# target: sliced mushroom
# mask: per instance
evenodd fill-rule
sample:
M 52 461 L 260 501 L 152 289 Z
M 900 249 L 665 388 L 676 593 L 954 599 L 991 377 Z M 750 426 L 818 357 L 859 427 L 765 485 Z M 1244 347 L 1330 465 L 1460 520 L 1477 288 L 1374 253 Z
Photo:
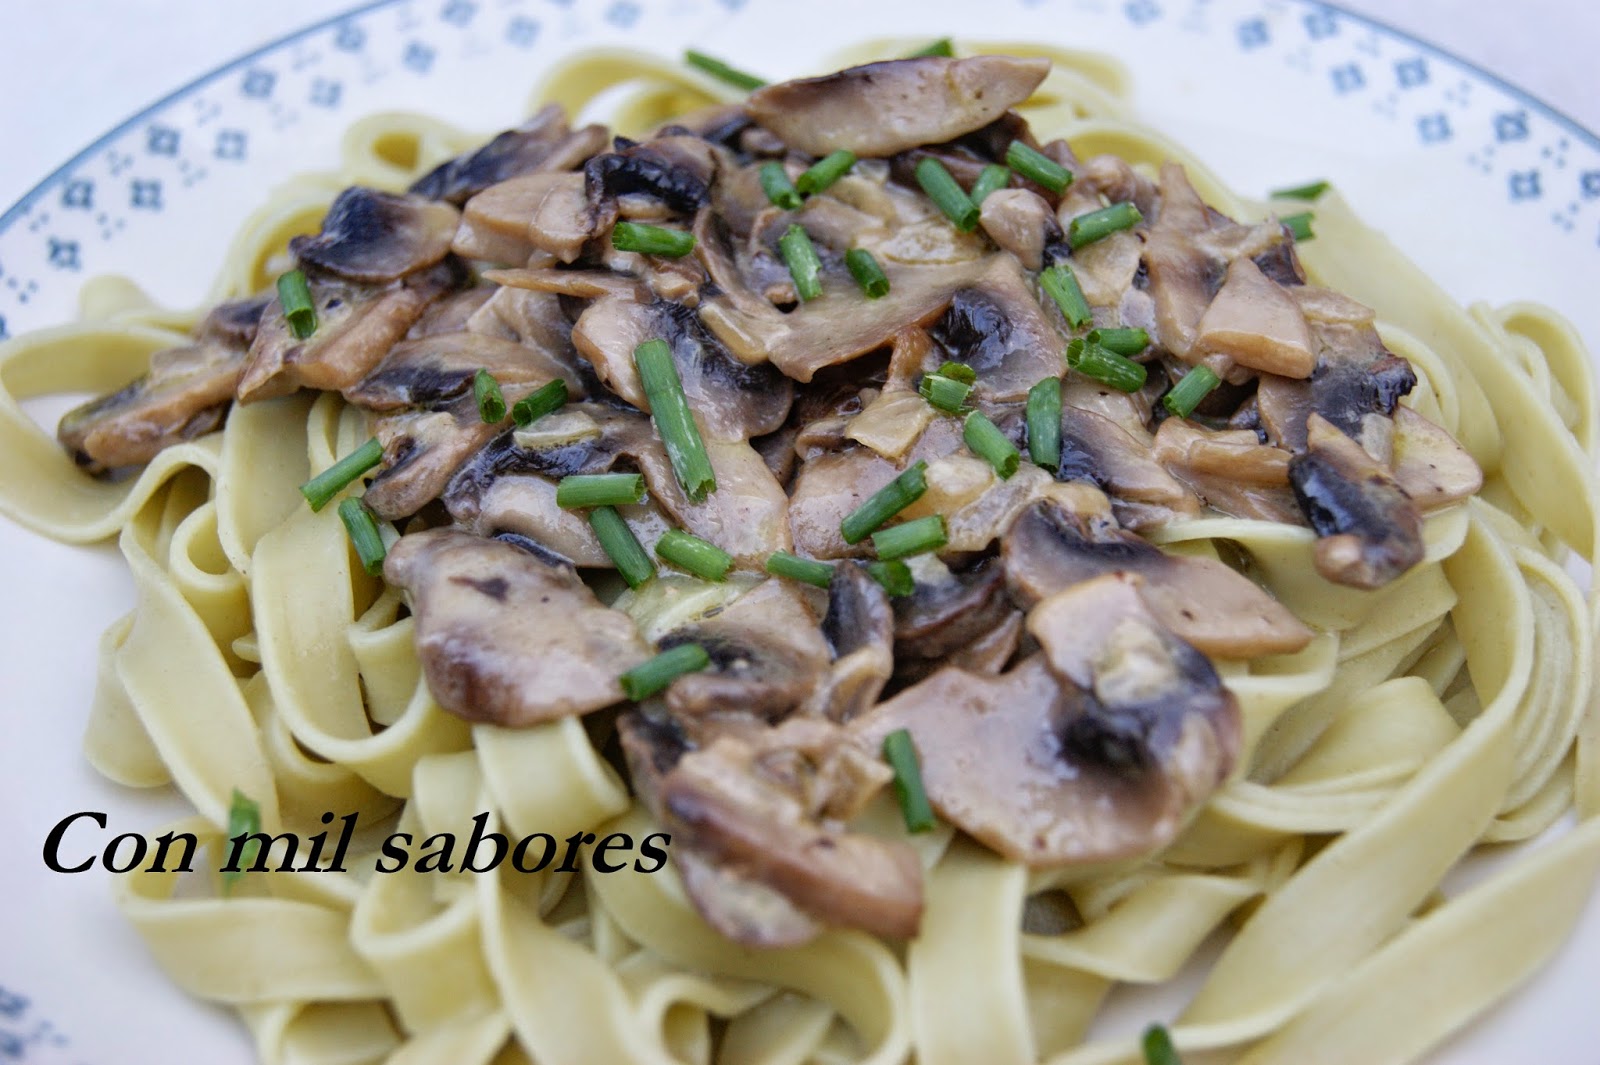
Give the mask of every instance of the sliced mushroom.
M 998 560 L 983 560 L 964 571 L 953 571 L 936 560 L 919 564 L 913 594 L 893 600 L 895 649 L 897 654 L 908 658 L 941 659 L 971 645 L 1007 619 L 1014 609 L 1006 592 L 1005 572 Z
M 541 172 L 514 177 L 486 188 L 468 200 L 463 209 L 463 219 L 476 228 L 514 238 L 557 257 L 561 262 L 570 263 L 577 259 L 584 246 L 596 233 L 594 216 L 589 209 L 582 175 L 570 172 Z
M 463 331 L 403 341 L 395 345 L 377 366 L 360 381 L 343 391 L 346 399 L 369 410 L 382 412 L 410 406 L 436 407 L 454 400 L 470 391 L 478 370 L 487 370 L 503 388 L 522 384 L 542 385 L 558 378 L 564 379 L 571 395 L 582 397 L 585 388 L 573 367 L 549 351 L 477 333 Z
M 406 409 L 377 418 L 373 430 L 385 449 L 383 463 L 371 481 L 363 498 L 380 518 L 392 520 L 408 517 L 441 495 L 453 474 L 501 431 L 503 425 L 483 422 L 473 396 L 464 396 L 439 409 Z
M 350 387 L 368 373 L 407 332 L 432 301 L 456 286 L 460 278 L 448 262 L 404 280 L 377 287 L 348 282 L 335 278 L 311 278 L 310 286 L 317 317 L 316 331 L 304 341 L 297 336 L 282 314 L 281 303 L 276 297 L 267 305 L 236 390 L 239 400 L 246 403 L 292 393 L 302 387 L 333 391 Z
M 972 367 L 978 378 L 975 390 L 992 401 L 1021 400 L 1041 378 L 1061 376 L 1061 352 L 1066 342 L 1042 311 L 1018 262 L 1010 256 L 993 256 L 974 284 L 954 292 L 948 309 L 932 330 L 933 337 L 947 350 L 951 358 Z
M 549 351 L 567 353 L 573 351 L 570 339 L 572 324 L 562 308 L 559 296 L 549 293 L 502 286 L 493 289 L 493 294 L 467 321 L 465 327 L 468 331 L 515 342 L 522 345 Z
M 429 688 L 442 707 L 468 720 L 520 727 L 603 708 L 624 699 L 617 677 L 649 656 L 629 617 L 602 605 L 570 566 L 551 562 L 503 541 L 479 538 L 459 531 L 442 529 L 405 535 L 388 551 L 384 578 L 407 591 L 416 619 L 416 642 Z
M 1158 217 L 1149 230 L 1144 255 L 1150 294 L 1154 301 L 1158 343 L 1180 359 L 1191 363 L 1201 320 L 1223 278 L 1223 267 L 1196 243 L 1196 237 L 1212 226 L 1212 214 L 1188 181 L 1181 166 L 1169 162 L 1161 168 L 1161 204 Z
M 616 217 L 617 197 L 632 194 L 648 195 L 674 212 L 691 213 L 709 202 L 709 188 L 717 169 L 716 155 L 705 141 L 692 135 L 659 137 L 647 143 L 630 145 L 619 151 L 594 155 L 584 166 L 586 194 L 596 217 L 596 229 L 607 229 Z
M 1240 365 L 1290 378 L 1309 377 L 1316 363 L 1309 326 L 1294 300 L 1275 282 L 1267 278 L 1251 259 L 1240 257 L 1229 265 L 1225 280 L 1199 322 L 1197 340 L 1200 349 L 1226 355 Z
M 1290 452 L 1261 442 L 1254 430 L 1242 429 L 1220 431 L 1208 429 L 1188 419 L 1170 418 L 1163 421 L 1155 437 L 1152 457 L 1218 511 L 1236 517 L 1299 525 L 1304 520 L 1288 484 Z
M 431 336 L 461 332 L 468 328 L 469 321 L 502 289 L 492 285 L 478 285 L 447 294 L 433 301 L 407 332 L 406 339 L 416 339 Z
M 478 149 L 445 162 L 416 181 L 408 191 L 432 199 L 448 201 L 459 206 L 484 189 L 516 176 L 530 172 L 570 170 L 606 147 L 607 135 L 604 127 L 592 125 L 570 132 L 562 107 L 550 103 L 521 126 L 501 133 Z
M 244 367 L 248 348 L 266 305 L 264 298 L 223 303 L 197 327 L 193 343 L 153 353 L 148 371 L 125 387 L 69 411 L 60 419 L 57 436 L 80 466 L 92 473 L 146 463 L 167 446 L 203 435 L 220 426 Z
M 290 250 L 299 262 L 351 281 L 373 284 L 390 282 L 439 263 L 449 251 L 461 214 L 452 206 L 416 196 L 396 195 L 354 185 L 340 193 L 330 206 L 317 236 L 291 238 Z
M 1448 505 L 1476 494 L 1483 484 L 1483 472 L 1471 455 L 1442 428 L 1410 408 L 1397 405 L 1394 414 L 1393 472 L 1397 484 L 1418 507 L 1425 511 Z
M 1198 516 L 1200 509 L 1199 499 L 1153 456 L 1143 431 L 1139 440 L 1108 418 L 1096 412 L 1063 403 L 1061 423 L 1061 463 L 1055 476 L 1061 480 L 1086 479 L 1110 494 L 1117 518 L 1124 527 L 1139 530 L 1165 524 L 1173 520 Z
M 863 157 L 882 157 L 922 145 L 946 142 L 984 127 L 1027 98 L 1049 72 L 1047 60 L 995 56 L 978 56 L 964 59 L 922 58 L 871 63 L 820 77 L 801 79 L 763 88 L 752 94 L 745 105 L 757 122 L 778 134 L 791 147 L 818 157 L 843 147 Z
M 825 453 L 803 463 L 792 484 L 788 507 L 788 518 L 796 549 L 811 558 L 836 559 L 867 554 L 865 544 L 853 546 L 844 543 L 841 531 L 841 522 L 869 497 L 896 477 L 900 471 L 895 466 L 866 448 L 854 448 L 840 453 Z
M 821 631 L 833 653 L 832 664 L 803 707 L 801 711 L 844 723 L 867 711 L 877 700 L 894 669 L 894 615 L 887 594 L 861 563 L 845 560 L 835 566 L 829 586 L 828 607 Z
M 1289 468 L 1290 482 L 1307 520 L 1319 537 L 1315 555 L 1317 571 L 1332 582 L 1365 589 L 1381 587 L 1424 558 L 1421 515 L 1391 474 L 1358 443 L 1316 413 L 1309 418 L 1307 450 L 1292 458 Z
M 1145 579 L 1140 591 L 1155 616 L 1174 634 L 1208 654 L 1238 659 L 1299 651 L 1310 641 L 1312 634 L 1293 614 L 1250 580 L 1216 559 L 1168 555 L 1143 539 L 1118 528 L 1106 510 L 1071 509 L 1059 500 L 1043 500 L 1025 508 L 1001 541 L 1007 583 L 1019 604 L 1026 607 L 1083 581 L 1114 573 L 1137 573 Z
M 1049 204 L 1036 193 L 1022 189 L 1001 189 L 985 197 L 981 206 L 980 223 L 987 234 L 1000 248 L 1013 254 L 1025 269 L 1038 270 L 1042 267 L 1044 250 L 1048 242 L 1060 239 L 1061 229 Z

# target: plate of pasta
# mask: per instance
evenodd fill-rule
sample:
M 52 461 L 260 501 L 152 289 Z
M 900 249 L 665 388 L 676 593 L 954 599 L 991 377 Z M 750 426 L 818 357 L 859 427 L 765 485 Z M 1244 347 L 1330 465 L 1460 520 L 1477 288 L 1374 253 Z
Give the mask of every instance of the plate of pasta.
M 955 18 L 911 4 L 821 4 L 796 28 L 760 2 L 411 3 L 364 6 L 223 66 L 107 133 L 0 218 L 0 539 L 13 561 L 0 657 L 14 729 L 0 761 L 9 913 L 0 979 L 0 1056 L 25 1061 L 206 1061 L 706 1065 L 1480 1062 L 1588 1051 L 1600 926 L 1600 722 L 1594 690 L 1597 505 L 1592 236 L 1600 209 L 1600 139 L 1446 54 L 1330 7 L 1282 0 L 1175 4 L 1029 0 Z

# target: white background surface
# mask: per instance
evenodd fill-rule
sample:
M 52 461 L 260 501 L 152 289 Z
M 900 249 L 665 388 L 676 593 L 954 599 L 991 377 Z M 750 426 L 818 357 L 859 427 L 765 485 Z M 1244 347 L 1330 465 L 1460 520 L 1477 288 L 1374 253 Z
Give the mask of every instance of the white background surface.
M 7 28 L 0 36 L 0 208 L 7 206 L 58 164 L 134 112 L 220 63 L 348 6 L 323 0 L 56 0 L 44 3 L 3 0 Z M 1344 5 L 1437 44 L 1544 99 L 1592 129 L 1600 129 L 1600 79 L 1595 76 L 1593 51 L 1600 42 L 1600 5 L 1579 7 L 1573 0 L 1532 0 L 1492 3 L 1479 0 L 1361 0 Z M 0 610 L 0 639 L 26 639 L 32 647 L 76 646 L 76 659 L 121 606 L 109 603 L 99 623 L 78 630 L 52 623 L 52 602 L 73 603 L 81 625 L 81 604 L 103 600 L 105 586 L 127 587 L 120 557 L 103 548 L 92 566 L 72 565 L 73 585 L 51 589 L 51 599 Z M 104 881 L 62 877 L 60 906 L 90 915 L 79 927 L 69 961 L 76 962 L 106 951 L 143 952 L 134 932 L 106 907 L 77 906 L 88 896 L 103 900 Z M 1594 987 L 1559 981 L 1553 973 L 1514 1005 L 1566 1030 L 1579 1015 L 1590 1021 L 1588 1049 L 1563 1060 L 1580 1063 L 1600 1061 L 1600 1011 L 1583 1009 L 1597 1000 Z M 167 1000 L 178 992 L 163 985 L 136 988 L 101 1007 L 102 1031 L 73 1033 L 89 1062 L 163 1061 L 154 1048 L 111 1050 L 121 1044 L 116 1035 L 140 1010 L 141 996 Z M 0 861 L 36 864 L 38 842 L 8 830 L 25 811 L 0 809 L 0 841 L 10 849 Z M 91 777 L 76 748 L 65 748 L 37 769 L 43 779 Z M 192 1021 L 213 1038 L 229 1039 L 236 1023 L 221 1011 L 197 1006 Z M 6 712 L 25 713 L 43 696 L 11 687 L 11 678 L 0 677 L 0 705 Z M 1503 1041 L 1492 1059 L 1472 1052 L 1448 1060 L 1486 1065 L 1528 1061 Z M 925 0 L 927 8 L 950 7 L 952 25 L 970 24 L 972 0 Z M 38 551 L 84 559 L 84 549 L 40 544 Z M 4 935 L 0 933 L 0 988 L 5 986 L 9 967 Z M 9 562 L 0 558 L 0 596 L 7 584 Z M 49 795 L 39 795 L 40 809 L 58 813 Z M 11 914 L 0 923 L 5 928 L 26 915 Z M 181 1049 L 170 1060 L 191 1060 Z M 188 1045 L 205 1042 L 199 1031 Z

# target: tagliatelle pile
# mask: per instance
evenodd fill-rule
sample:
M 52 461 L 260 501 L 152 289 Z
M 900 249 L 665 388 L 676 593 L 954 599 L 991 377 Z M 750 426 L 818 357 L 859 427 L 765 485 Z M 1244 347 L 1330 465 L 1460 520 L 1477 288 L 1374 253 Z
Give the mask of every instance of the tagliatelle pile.
M 1339 587 L 1318 576 L 1309 529 L 1219 516 L 1167 525 L 1155 539 L 1171 552 L 1213 558 L 1245 554 L 1265 587 L 1319 634 L 1303 651 L 1219 667 L 1243 714 L 1243 765 L 1173 845 L 1147 862 L 1095 877 L 1068 869 L 1032 873 L 947 828 L 908 839 L 929 871 L 920 936 L 906 946 L 835 928 L 798 948 L 750 951 L 707 927 L 672 871 L 371 874 L 379 835 L 362 834 L 349 873 L 278 872 L 176 895 L 177 874 L 137 872 L 118 879 L 119 902 L 171 979 L 191 994 L 238 1008 L 267 1063 L 587 1063 L 1113 1065 L 1141 1060 L 1133 1039 L 1087 1040 L 1092 1021 L 1114 986 L 1169 981 L 1217 931 L 1227 943 L 1180 1017 L 1166 1018 L 1178 1048 L 1244 1064 L 1414 1061 L 1523 981 L 1562 944 L 1593 890 L 1600 863 L 1600 717 L 1593 706 L 1595 608 L 1562 564 L 1596 557 L 1596 405 L 1589 358 L 1571 327 L 1540 305 L 1461 308 L 1331 194 L 1317 203 L 1317 239 L 1300 250 L 1311 279 L 1377 308 L 1383 343 L 1414 366 L 1420 382 L 1405 402 L 1459 439 L 1486 473 L 1481 494 L 1427 518 L 1424 561 L 1378 592 Z M 85 752 L 106 777 L 134 787 L 177 786 L 197 813 L 179 826 L 219 849 L 235 788 L 259 802 L 266 831 L 320 832 L 326 810 L 414 834 L 465 833 L 479 811 L 507 836 L 655 830 L 577 716 L 518 730 L 466 722 L 442 710 L 427 688 L 400 593 L 355 566 L 336 510 L 309 511 L 297 487 L 366 439 L 361 414 L 334 395 L 304 393 L 233 407 L 224 430 L 168 448 L 126 481 L 91 479 L 19 409 L 18 401 L 57 392 L 115 389 L 145 370 L 151 353 L 182 343 L 196 316 L 149 307 L 126 281 L 102 280 L 85 289 L 83 321 L 0 345 L 0 510 L 46 536 L 83 544 L 116 536 L 137 583 L 138 607 L 106 632 Z M 338 171 L 290 181 L 244 223 L 207 302 L 264 291 L 290 235 L 314 231 L 330 199 L 351 183 L 396 190 L 479 139 L 417 114 L 383 114 L 351 127 Z M 1130 118 L 1122 69 L 1103 56 L 1003 43 L 979 51 L 1049 57 L 1055 68 L 1022 113 L 1040 132 L 1147 167 L 1178 160 L 1205 201 L 1232 218 L 1259 219 L 1266 208 L 1237 197 L 1183 149 Z M 619 84 L 611 124 L 630 135 L 730 95 L 714 80 L 637 52 L 577 55 L 550 72 L 533 100 L 578 111 Z M 1536 837 L 1575 810 L 1578 825 L 1454 898 L 1440 895 L 1441 879 L 1475 847 Z M 1026 901 L 1065 888 L 1085 923 L 1066 932 L 1024 932 Z M 872 42 L 822 69 L 906 51 L 907 42 Z M 883 832 L 900 833 L 893 802 L 881 797 L 865 816 Z

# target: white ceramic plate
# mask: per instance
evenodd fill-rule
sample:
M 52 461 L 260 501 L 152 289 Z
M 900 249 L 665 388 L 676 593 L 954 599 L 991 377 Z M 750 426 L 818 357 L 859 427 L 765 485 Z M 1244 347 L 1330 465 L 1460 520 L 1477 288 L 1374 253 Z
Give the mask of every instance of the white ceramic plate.
M 1293 0 L 1002 0 L 941 8 L 914 0 L 805 0 L 806 18 L 788 17 L 789 5 L 725 0 L 383 0 L 277 41 L 178 90 L 91 144 L 0 217 L 0 336 L 70 319 L 78 286 L 95 273 L 129 273 L 174 306 L 197 302 L 236 222 L 275 183 L 294 171 L 333 163 L 340 129 L 369 111 L 408 107 L 491 133 L 517 121 L 534 71 L 573 48 L 618 43 L 675 54 L 688 42 L 773 77 L 787 76 L 853 38 L 889 34 L 963 35 L 1001 41 L 1045 38 L 1120 55 L 1138 71 L 1138 108 L 1149 121 L 1194 148 L 1237 188 L 1252 193 L 1324 175 L 1461 299 L 1538 299 L 1561 309 L 1600 350 L 1600 309 L 1590 281 L 1600 260 L 1600 139 L 1507 85 L 1420 42 L 1329 6 Z M 107 873 L 65 876 L 44 871 L 40 847 L 52 824 L 74 810 L 106 810 L 112 832 L 150 828 L 179 809 L 171 796 L 135 794 L 100 781 L 79 756 L 99 631 L 132 605 L 131 585 L 114 550 L 62 548 L 0 521 L 0 692 L 7 724 L 0 762 L 0 1063 L 251 1062 L 249 1042 L 231 1014 L 190 1000 L 166 983 L 111 905 Z M 1527 986 L 1436 1054 L 1447 1065 L 1545 1060 L 1599 1061 L 1600 905 L 1594 905 L 1572 943 Z M 1108 1030 L 1131 1030 L 1150 1018 L 1146 1007 L 1112 1016 Z

